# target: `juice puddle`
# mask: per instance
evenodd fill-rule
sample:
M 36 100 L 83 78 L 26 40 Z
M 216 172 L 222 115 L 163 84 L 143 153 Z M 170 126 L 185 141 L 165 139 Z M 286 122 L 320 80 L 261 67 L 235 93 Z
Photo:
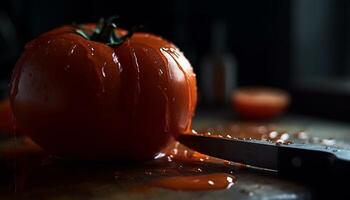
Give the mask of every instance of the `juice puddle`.
M 188 176 L 179 176 L 162 178 L 156 179 L 150 182 L 149 185 L 162 188 L 180 191 L 202 191 L 217 190 L 228 189 L 232 187 L 237 179 L 233 176 L 225 173 L 214 173 L 206 175 Z
M 17 144 L 13 145 L 13 140 L 5 144 L 0 144 L 0 156 L 0 168 L 5 168 L 0 174 L 4 173 L 7 177 L 5 182 L 0 181 L 0 200 L 1 198 L 1 191 L 5 189 L 10 194 L 25 194 L 42 190 L 55 192 L 55 188 L 72 188 L 77 187 L 77 193 L 79 193 L 80 184 L 84 184 L 87 182 L 98 187 L 102 185 L 114 185 L 115 189 L 123 188 L 127 191 L 132 192 L 139 192 L 152 191 L 152 188 L 157 187 L 177 190 L 192 191 L 215 190 L 228 189 L 233 185 L 236 179 L 233 175 L 240 167 L 227 161 L 210 157 L 191 150 L 175 141 L 160 153 L 158 155 L 156 159 L 143 163 L 97 162 L 92 162 L 64 161 L 47 155 L 28 138 L 23 137 L 17 139 Z M 122 186 L 127 184 L 129 188 Z M 176 186 L 176 182 L 180 183 Z
M 140 175 L 136 169 L 132 176 L 142 176 L 144 180 L 141 187 L 135 187 L 138 189 L 133 189 L 132 192 L 145 191 L 150 191 L 150 188 L 154 188 L 154 187 L 179 191 L 208 191 L 228 189 L 232 187 L 236 181 L 234 174 L 240 169 L 242 169 L 242 165 L 219 159 L 199 153 L 188 148 L 174 140 L 171 144 L 156 156 L 155 160 L 150 162 L 143 166 L 144 170 Z M 117 174 L 118 179 L 123 179 L 124 174 Z M 130 179 L 134 177 L 126 177 Z

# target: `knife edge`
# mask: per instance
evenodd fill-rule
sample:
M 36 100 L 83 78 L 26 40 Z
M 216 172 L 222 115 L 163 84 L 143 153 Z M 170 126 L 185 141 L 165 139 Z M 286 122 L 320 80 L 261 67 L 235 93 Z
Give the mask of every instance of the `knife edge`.
M 253 166 L 255 167 L 264 168 L 272 170 L 278 170 L 278 146 L 271 142 L 258 140 L 252 140 L 230 139 L 210 136 L 198 135 L 182 134 L 178 139 L 179 142 L 192 149 L 205 154 L 215 157 L 235 162 Z

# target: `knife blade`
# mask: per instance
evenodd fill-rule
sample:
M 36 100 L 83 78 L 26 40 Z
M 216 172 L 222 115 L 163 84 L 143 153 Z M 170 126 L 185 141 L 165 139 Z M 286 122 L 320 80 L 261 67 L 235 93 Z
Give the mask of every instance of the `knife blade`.
M 280 176 L 288 176 L 297 179 L 306 179 L 318 177 L 350 177 L 350 150 L 327 146 L 307 144 L 283 144 L 269 141 L 257 140 L 232 139 L 201 135 L 183 134 L 178 138 L 179 142 L 192 149 L 205 154 L 215 157 L 231 161 L 245 164 L 277 171 Z

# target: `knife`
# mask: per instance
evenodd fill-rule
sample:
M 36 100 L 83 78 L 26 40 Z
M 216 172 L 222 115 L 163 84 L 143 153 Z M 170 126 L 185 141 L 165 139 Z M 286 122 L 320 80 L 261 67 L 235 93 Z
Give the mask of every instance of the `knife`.
M 277 171 L 278 175 L 304 181 L 311 180 L 315 181 L 322 180 L 326 180 L 342 178 L 350 178 L 350 150 L 327 146 L 308 144 L 283 144 L 269 141 L 257 140 L 232 139 L 200 135 L 183 134 L 178 137 L 179 142 L 196 151 L 215 157 L 256 167 Z

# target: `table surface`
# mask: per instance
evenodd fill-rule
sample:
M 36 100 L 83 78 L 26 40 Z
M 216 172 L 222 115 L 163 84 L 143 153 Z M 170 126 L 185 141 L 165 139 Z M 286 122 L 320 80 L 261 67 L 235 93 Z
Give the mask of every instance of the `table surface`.
M 108 167 L 92 166 L 88 166 L 87 169 L 69 168 L 69 170 L 59 173 L 52 169 L 44 171 L 37 176 L 32 176 L 27 178 L 34 180 L 35 184 L 29 185 L 28 189 L 16 192 L 10 189 L 8 185 L 0 185 L 0 199 L 12 199 L 20 197 L 24 199 L 47 199 L 54 200 L 87 199 L 95 200 L 100 199 L 197 199 L 310 199 L 311 195 L 307 187 L 301 184 L 281 179 L 272 174 L 257 171 L 245 170 L 234 172 L 238 180 L 233 187 L 227 190 L 223 190 L 203 192 L 192 192 L 174 191 L 165 189 L 155 188 L 145 191 L 134 191 L 129 189 L 131 186 L 142 185 L 143 175 L 134 166 L 124 165 L 121 167 L 113 165 Z M 350 125 L 343 123 L 325 120 L 308 118 L 306 117 L 289 115 L 272 122 L 269 122 L 290 132 L 304 130 L 308 132 L 313 136 L 321 138 L 333 138 L 339 141 L 350 142 Z M 211 112 L 207 113 L 200 113 L 195 117 L 194 128 L 201 129 L 204 127 L 211 127 L 236 122 L 235 118 L 228 112 Z M 113 176 L 115 170 L 121 168 L 129 170 L 131 174 L 135 172 L 136 176 L 129 176 L 120 180 L 116 180 Z M 47 181 L 47 176 L 52 176 L 51 181 Z

